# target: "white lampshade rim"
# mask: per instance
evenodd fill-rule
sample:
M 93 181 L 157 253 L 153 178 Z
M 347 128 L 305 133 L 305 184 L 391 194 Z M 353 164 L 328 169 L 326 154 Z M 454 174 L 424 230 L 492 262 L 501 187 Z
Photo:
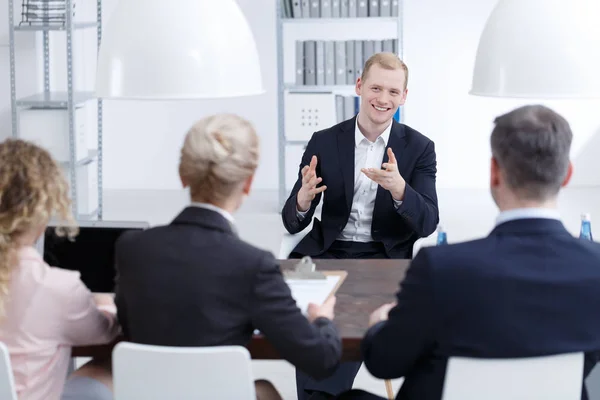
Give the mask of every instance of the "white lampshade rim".
M 182 95 L 174 94 L 166 95 L 161 93 L 160 97 L 150 94 L 143 96 L 119 95 L 114 95 L 100 96 L 96 94 L 95 97 L 105 100 L 124 100 L 147 101 L 190 101 L 195 100 L 218 99 L 225 99 L 234 97 L 236 98 L 243 97 L 258 96 L 266 93 L 266 89 L 263 88 L 255 90 L 251 92 L 229 92 L 225 95 L 221 94 L 217 94 L 189 95 L 188 94 Z
M 554 93 L 533 93 L 529 94 L 523 93 L 516 93 L 512 92 L 510 93 L 488 92 L 474 90 L 470 90 L 468 93 L 473 96 L 483 97 L 500 98 L 530 99 L 553 99 L 560 100 L 558 99 L 573 100 L 581 99 L 583 100 L 596 99 L 600 97 L 600 93 L 596 95 L 592 94 L 576 94 Z

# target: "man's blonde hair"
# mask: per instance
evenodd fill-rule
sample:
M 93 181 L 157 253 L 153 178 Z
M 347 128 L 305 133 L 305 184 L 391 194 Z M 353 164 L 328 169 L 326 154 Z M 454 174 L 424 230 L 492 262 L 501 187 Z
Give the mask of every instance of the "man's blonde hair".
M 382 68 L 390 70 L 401 69 L 404 71 L 405 76 L 404 89 L 408 88 L 407 87 L 408 77 L 408 68 L 406 64 L 395 54 L 390 52 L 381 52 L 373 55 L 367 60 L 364 66 L 362 74 L 360 78 L 363 82 L 367 77 L 367 75 L 372 66 L 376 64 L 382 67 Z
M 253 175 L 258 165 L 259 157 L 259 140 L 254 128 L 248 121 L 234 114 L 218 114 L 204 118 L 193 125 L 187 134 L 181 152 L 179 171 L 182 178 L 186 180 L 189 185 L 192 198 L 197 201 L 212 203 L 220 203 L 233 194 L 246 179 Z

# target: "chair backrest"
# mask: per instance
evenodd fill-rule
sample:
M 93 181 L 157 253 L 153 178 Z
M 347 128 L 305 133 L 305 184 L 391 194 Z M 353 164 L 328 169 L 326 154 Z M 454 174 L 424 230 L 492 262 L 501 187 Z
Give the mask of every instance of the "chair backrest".
M 0 399 L 13 400 L 17 400 L 13 374 L 8 349 L 4 343 L 0 342 Z
M 582 391 L 584 358 L 582 352 L 548 356 L 506 359 L 480 359 L 452 357 L 448 362 L 443 391 L 442 400 L 545 400 L 580 400 Z
M 424 247 L 435 246 L 436 244 L 436 235 L 435 233 L 427 237 L 417 239 L 413 245 L 412 258 L 414 259 L 420 250 L 420 249 Z
M 304 230 L 298 233 L 294 234 L 284 233 L 281 241 L 278 255 L 278 259 L 287 259 L 289 255 L 292 251 L 303 238 L 307 234 L 312 230 L 312 221 Z
M 171 347 L 136 344 L 127 342 L 119 342 L 113 351 L 113 376 L 115 400 L 192 399 L 226 399 L 255 400 L 256 396 L 249 351 L 245 348 L 240 346 L 200 347 Z

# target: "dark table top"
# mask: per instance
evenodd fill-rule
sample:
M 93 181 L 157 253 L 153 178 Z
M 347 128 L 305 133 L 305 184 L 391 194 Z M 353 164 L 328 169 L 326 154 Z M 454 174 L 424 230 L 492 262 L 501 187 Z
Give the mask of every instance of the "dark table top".
M 384 304 L 395 300 L 395 295 L 399 288 L 399 283 L 404 277 L 411 260 L 314 260 L 318 270 L 342 270 L 347 271 L 348 275 L 336 294 L 335 322 L 343 341 L 344 354 L 343 359 L 347 361 L 352 360 L 356 361 L 360 360 L 360 342 L 368 328 L 368 318 L 372 311 Z M 280 357 L 264 337 L 256 335 L 248 346 L 253 359 L 279 359 Z M 109 356 L 114 344 L 109 345 L 74 347 L 73 352 L 73 357 L 88 357 Z M 280 260 L 282 269 L 292 268 L 299 260 Z

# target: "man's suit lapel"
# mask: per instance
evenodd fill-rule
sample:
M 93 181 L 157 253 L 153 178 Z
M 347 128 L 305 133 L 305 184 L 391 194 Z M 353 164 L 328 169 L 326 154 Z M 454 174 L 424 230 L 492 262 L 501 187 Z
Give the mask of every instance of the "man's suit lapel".
M 355 137 L 354 133 L 356 121 L 356 117 L 341 124 L 341 128 L 337 134 L 338 155 L 344 184 L 344 192 L 348 209 L 350 212 L 354 191 L 355 147 Z
M 407 157 L 404 155 L 407 144 L 405 133 L 404 125 L 400 124 L 393 120 L 391 131 L 383 158 L 382 164 L 388 162 L 389 158 L 387 152 L 387 148 L 391 147 L 397 160 L 400 173 L 404 178 L 405 176 Z M 388 198 L 388 191 L 379 185 L 378 186 L 374 209 L 374 214 L 379 210 L 381 210 L 381 202 Z

